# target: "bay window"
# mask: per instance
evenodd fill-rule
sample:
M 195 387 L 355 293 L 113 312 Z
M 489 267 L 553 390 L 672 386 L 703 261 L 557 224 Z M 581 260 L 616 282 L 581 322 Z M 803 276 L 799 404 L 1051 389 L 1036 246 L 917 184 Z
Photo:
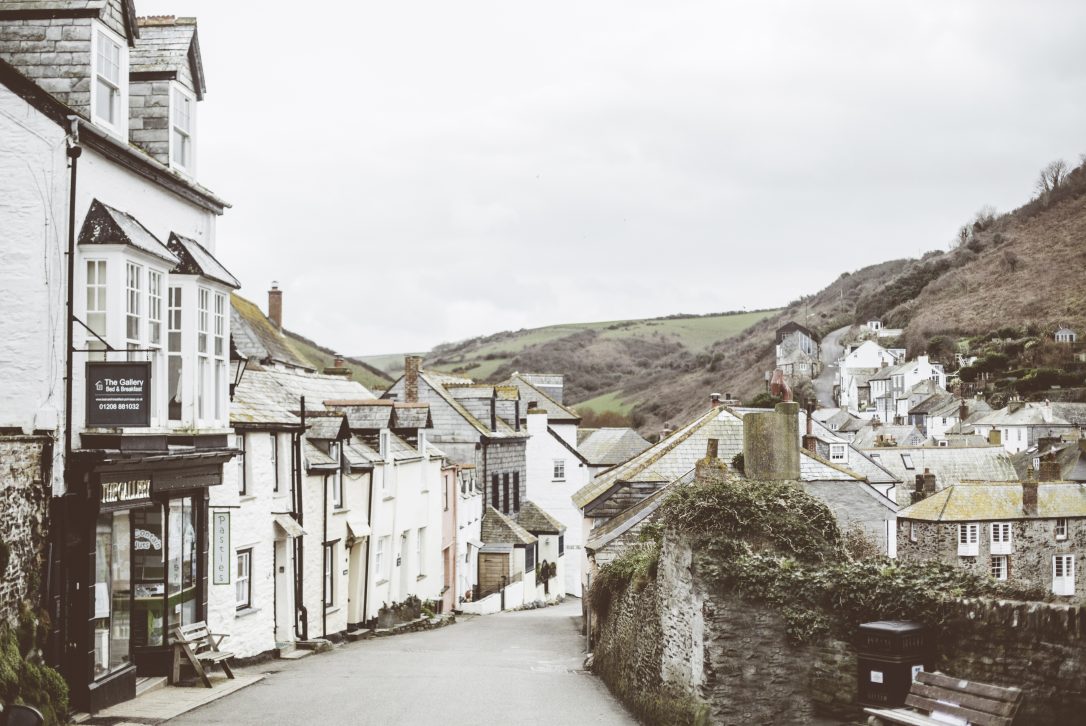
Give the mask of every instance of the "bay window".
M 140 265 L 130 262 L 126 262 L 126 299 L 125 320 L 126 348 L 131 351 L 141 348 L 141 334 L 142 282 L 143 269 Z M 138 356 L 134 357 L 129 353 L 129 360 L 138 360 Z
M 226 399 L 226 355 L 227 347 L 225 335 L 226 327 L 225 313 L 226 303 L 226 297 L 221 293 L 216 293 L 214 299 L 214 394 L 214 403 L 215 419 L 221 423 L 225 423 L 226 416 L 224 410 Z
M 148 339 L 149 347 L 158 348 L 162 345 L 162 319 L 163 297 L 163 276 L 161 272 L 149 270 L 148 277 Z
M 209 374 L 210 362 L 209 358 L 210 314 L 210 305 L 211 293 L 209 289 L 201 287 L 198 291 L 197 330 L 197 418 L 202 421 L 207 419 L 209 410 L 208 403 Z
M 88 328 L 103 339 L 107 339 L 107 264 L 105 260 L 86 260 L 86 321 Z M 87 349 L 95 351 L 105 351 L 105 345 L 94 336 L 88 335 Z M 93 353 L 89 355 L 91 360 L 105 360 L 104 353 Z

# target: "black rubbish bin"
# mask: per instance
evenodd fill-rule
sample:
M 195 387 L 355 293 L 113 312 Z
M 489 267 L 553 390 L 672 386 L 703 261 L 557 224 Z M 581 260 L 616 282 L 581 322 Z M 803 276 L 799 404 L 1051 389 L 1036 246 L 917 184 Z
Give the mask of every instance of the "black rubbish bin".
M 930 659 L 926 627 L 919 623 L 906 621 L 877 621 L 860 625 L 857 644 L 858 680 L 858 699 L 861 705 L 893 708 L 903 706 L 916 673 L 928 669 Z

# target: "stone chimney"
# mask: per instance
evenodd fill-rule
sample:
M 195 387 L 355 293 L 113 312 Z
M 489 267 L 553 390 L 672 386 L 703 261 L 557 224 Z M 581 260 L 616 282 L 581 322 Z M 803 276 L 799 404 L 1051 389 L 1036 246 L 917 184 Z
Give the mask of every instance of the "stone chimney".
M 721 405 L 721 397 L 719 393 L 711 393 L 709 398 L 710 400 L 710 409 L 718 409 Z
M 282 330 L 282 291 L 279 289 L 277 281 L 273 281 L 268 292 L 268 317 L 278 330 Z
M 799 405 L 795 402 L 781 402 L 770 412 L 747 413 L 743 419 L 744 437 L 743 448 L 744 470 L 747 479 L 769 481 L 799 480 L 800 476 L 800 438 L 798 429 Z
M 351 377 L 353 373 L 351 369 L 346 366 L 343 358 L 340 354 L 335 354 L 332 366 L 323 368 L 324 375 L 336 375 L 346 377 Z
M 815 403 L 814 399 L 808 399 L 807 403 L 805 419 L 806 423 L 806 432 L 803 438 L 802 444 L 804 449 L 813 453 L 817 454 L 817 440 L 813 434 L 813 413 L 815 409 Z
M 1043 482 L 1058 481 L 1062 480 L 1062 471 L 1057 457 L 1055 453 L 1044 454 L 1041 458 L 1038 480 Z
M 937 479 L 935 474 L 931 472 L 929 468 L 925 468 L 923 474 L 916 475 L 915 480 L 915 488 L 911 495 L 911 502 L 915 503 L 923 499 L 936 493 L 937 489 Z
M 410 355 L 405 357 L 404 374 L 404 401 L 410 403 L 418 402 L 419 391 L 418 384 L 419 373 L 423 359 L 421 356 L 416 356 Z
M 1036 516 L 1038 512 L 1038 482 L 1032 479 L 1032 468 L 1029 471 L 1030 478 L 1022 482 L 1022 493 L 1023 511 L 1026 516 Z
M 707 442 L 706 456 L 695 463 L 695 480 L 697 484 L 703 485 L 723 482 L 726 476 L 727 467 L 725 463 L 719 459 L 719 440 L 711 437 Z
M 1019 399 L 1015 399 L 1007 402 L 1007 409 L 1009 413 L 1014 413 L 1020 410 L 1024 407 L 1024 402 Z

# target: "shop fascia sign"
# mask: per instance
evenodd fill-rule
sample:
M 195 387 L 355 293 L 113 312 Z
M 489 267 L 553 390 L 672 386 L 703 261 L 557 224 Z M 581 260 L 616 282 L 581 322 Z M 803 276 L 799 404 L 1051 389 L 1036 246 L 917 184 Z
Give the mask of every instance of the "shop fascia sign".
M 91 427 L 146 427 L 150 426 L 151 362 L 115 362 L 93 361 L 86 364 L 86 426 Z
M 100 501 L 102 510 L 125 508 L 140 504 L 149 503 L 151 499 L 151 477 L 149 473 L 133 473 L 118 476 L 104 477 L 100 480 L 101 497 Z

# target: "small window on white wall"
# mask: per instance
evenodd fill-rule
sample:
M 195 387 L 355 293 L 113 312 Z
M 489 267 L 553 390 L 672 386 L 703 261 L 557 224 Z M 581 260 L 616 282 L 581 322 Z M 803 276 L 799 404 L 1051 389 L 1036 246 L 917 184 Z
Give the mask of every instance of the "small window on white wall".
M 193 144 L 195 100 L 180 88 L 175 86 L 172 90 L 171 109 L 172 128 L 171 133 L 171 161 L 173 166 L 186 170 L 191 170 L 193 163 Z
M 830 444 L 829 451 L 830 449 L 830 461 L 834 463 L 847 463 L 848 459 L 847 454 L 847 445 L 843 444 Z
M 553 465 L 553 480 L 558 481 L 565 481 L 565 460 L 554 460 Z

